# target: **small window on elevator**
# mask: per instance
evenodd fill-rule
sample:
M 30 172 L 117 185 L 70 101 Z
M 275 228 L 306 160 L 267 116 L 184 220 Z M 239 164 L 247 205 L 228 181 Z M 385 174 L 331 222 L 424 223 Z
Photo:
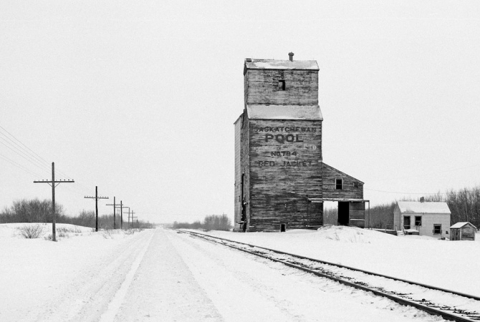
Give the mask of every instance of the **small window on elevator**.
M 343 179 L 335 179 L 335 186 L 336 190 L 342 190 L 343 188 Z
M 283 91 L 285 91 L 286 87 L 286 85 L 285 80 L 279 80 L 278 83 L 278 90 Z

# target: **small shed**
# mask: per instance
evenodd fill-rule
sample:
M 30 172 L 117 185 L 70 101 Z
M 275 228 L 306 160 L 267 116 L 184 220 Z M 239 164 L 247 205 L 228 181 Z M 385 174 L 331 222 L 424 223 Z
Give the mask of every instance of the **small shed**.
M 450 229 L 450 240 L 469 240 L 474 241 L 475 239 L 475 234 L 477 230 L 477 229 L 474 225 L 469 222 L 457 222 L 457 223 L 451 226 Z

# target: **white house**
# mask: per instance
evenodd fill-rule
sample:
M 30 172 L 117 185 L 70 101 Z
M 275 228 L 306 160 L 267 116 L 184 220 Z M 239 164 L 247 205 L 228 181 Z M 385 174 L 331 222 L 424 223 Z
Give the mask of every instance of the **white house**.
M 416 232 L 417 230 L 419 235 L 423 235 L 435 237 L 449 237 L 450 221 L 451 212 L 446 202 L 420 202 L 398 201 L 394 209 L 394 229 L 398 231 Z

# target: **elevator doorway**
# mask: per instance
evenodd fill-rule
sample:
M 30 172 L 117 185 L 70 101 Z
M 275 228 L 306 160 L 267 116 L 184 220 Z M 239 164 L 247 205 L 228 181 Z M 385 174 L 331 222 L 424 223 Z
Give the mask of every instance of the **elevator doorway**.
M 349 220 L 350 216 L 349 211 L 349 202 L 338 202 L 338 225 L 347 226 L 349 226 Z

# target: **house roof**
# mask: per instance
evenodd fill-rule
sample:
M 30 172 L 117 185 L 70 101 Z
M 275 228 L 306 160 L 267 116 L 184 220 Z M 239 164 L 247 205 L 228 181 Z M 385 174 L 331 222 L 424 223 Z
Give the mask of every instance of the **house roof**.
M 401 213 L 414 213 L 423 214 L 427 213 L 432 214 L 452 214 L 446 202 L 410 202 L 398 201 L 397 204 L 399 208 Z
M 457 229 L 455 228 L 461 228 L 467 225 L 469 225 L 476 229 L 477 229 L 474 225 L 469 222 L 458 222 L 456 223 L 449 228 Z
M 314 70 L 318 71 L 319 69 L 317 62 L 314 60 L 292 60 L 294 61 L 285 60 L 261 59 L 246 58 L 244 68 L 244 75 L 248 69 L 254 69 L 258 70 L 263 69 L 277 69 L 288 70 Z
M 323 116 L 320 109 L 319 105 L 247 105 L 247 114 L 249 119 L 264 119 L 289 120 L 323 120 Z

